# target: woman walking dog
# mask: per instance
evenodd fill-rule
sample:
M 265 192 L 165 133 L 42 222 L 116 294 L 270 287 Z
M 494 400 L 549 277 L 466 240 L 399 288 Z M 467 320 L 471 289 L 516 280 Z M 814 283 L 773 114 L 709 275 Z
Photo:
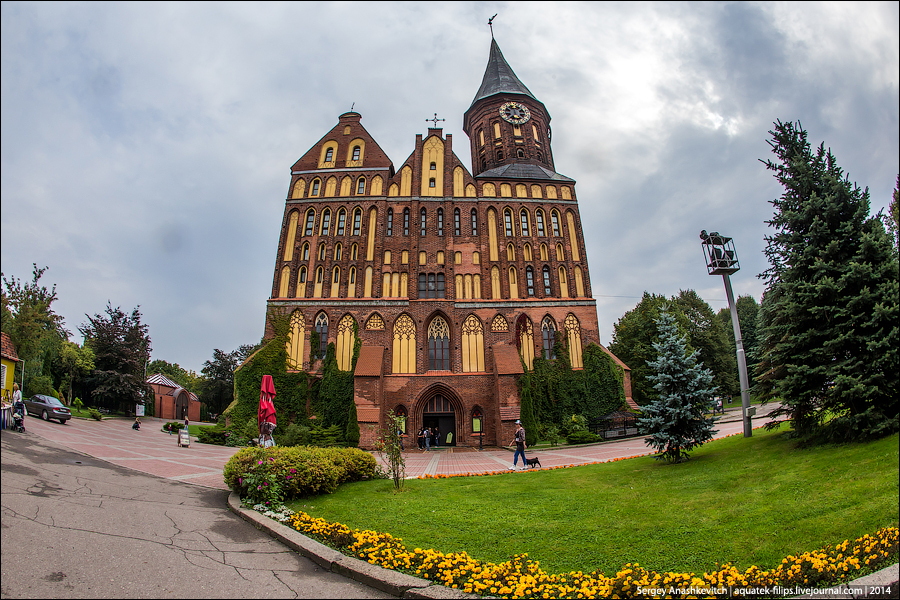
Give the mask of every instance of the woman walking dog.
M 525 439 L 525 431 L 519 419 L 516 422 L 517 429 L 515 433 L 514 442 L 516 445 L 516 449 L 514 455 L 514 461 L 513 466 L 510 467 L 510 470 L 516 470 L 518 458 L 521 455 L 523 462 L 523 469 L 527 466 L 526 458 L 524 452 L 526 448 Z

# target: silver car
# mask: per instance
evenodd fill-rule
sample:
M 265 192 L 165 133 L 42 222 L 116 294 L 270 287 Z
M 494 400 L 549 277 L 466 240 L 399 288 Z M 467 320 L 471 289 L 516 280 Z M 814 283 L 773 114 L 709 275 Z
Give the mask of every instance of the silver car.
M 63 424 L 72 417 L 70 409 L 64 405 L 57 399 L 51 396 L 38 394 L 24 401 L 28 414 L 40 416 L 44 420 L 57 419 Z

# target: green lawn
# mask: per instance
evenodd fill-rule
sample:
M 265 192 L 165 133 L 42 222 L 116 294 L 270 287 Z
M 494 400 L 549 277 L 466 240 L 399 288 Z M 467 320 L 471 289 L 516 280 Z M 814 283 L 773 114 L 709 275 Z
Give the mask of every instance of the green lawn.
M 729 561 L 743 569 L 753 565 L 771 569 L 785 557 L 870 533 L 884 526 L 898 526 L 898 434 L 869 444 L 798 449 L 781 432 L 754 431 L 752 439 L 735 436 L 709 443 L 692 453 L 690 462 L 669 466 L 648 457 L 581 467 L 489 476 L 407 481 L 404 493 L 394 494 L 390 481 L 380 480 L 343 485 L 335 494 L 294 502 L 289 507 L 354 528 L 370 529 L 400 537 L 408 548 L 432 548 L 445 552 L 464 552 L 483 561 L 502 562 L 515 553 L 526 552 L 548 572 L 588 571 L 598 569 L 610 575 L 630 561 L 655 571 L 703 571 Z

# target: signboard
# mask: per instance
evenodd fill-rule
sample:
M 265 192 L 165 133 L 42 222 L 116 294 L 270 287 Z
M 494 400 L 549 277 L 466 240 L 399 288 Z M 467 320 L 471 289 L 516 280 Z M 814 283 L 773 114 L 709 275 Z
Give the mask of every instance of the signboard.
M 145 408 L 143 404 L 138 404 L 136 405 L 135 416 L 137 417 L 141 417 L 145 416 Z
M 187 429 L 179 429 L 178 445 L 183 447 L 190 445 L 190 438 L 189 433 Z

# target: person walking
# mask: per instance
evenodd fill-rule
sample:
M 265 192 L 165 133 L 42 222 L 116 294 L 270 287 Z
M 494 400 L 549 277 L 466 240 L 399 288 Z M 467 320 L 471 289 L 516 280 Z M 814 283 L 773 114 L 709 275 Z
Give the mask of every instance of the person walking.
M 513 441 L 516 445 L 516 449 L 514 455 L 514 461 L 513 466 L 510 467 L 510 470 L 516 470 L 518 458 L 521 455 L 523 462 L 523 469 L 527 466 L 526 460 L 524 452 L 527 447 L 525 441 L 526 438 L 524 429 L 520 420 L 516 420 L 516 425 L 517 427 Z
M 439 447 L 440 437 L 440 433 L 438 427 L 433 427 L 432 430 L 434 443 L 434 447 L 437 448 Z

